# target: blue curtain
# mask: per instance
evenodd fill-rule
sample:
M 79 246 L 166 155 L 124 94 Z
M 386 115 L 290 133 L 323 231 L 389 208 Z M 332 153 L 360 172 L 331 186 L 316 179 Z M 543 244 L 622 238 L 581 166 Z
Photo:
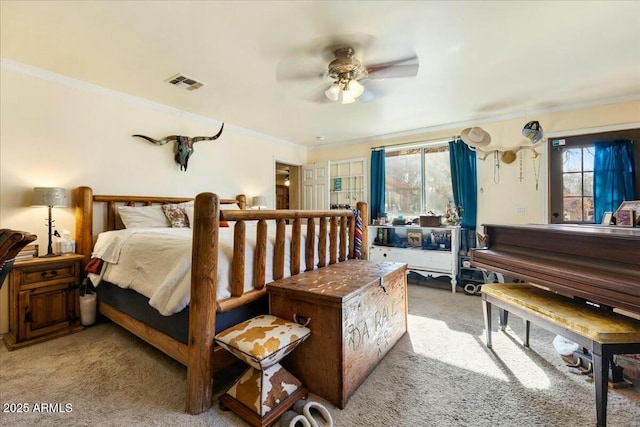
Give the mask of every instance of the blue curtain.
M 385 176 L 385 150 L 384 149 L 372 151 L 371 156 L 371 220 L 375 219 L 379 216 L 377 215 L 385 212 L 385 187 L 386 183 Z
M 463 141 L 449 141 L 450 163 L 454 200 L 455 205 L 463 207 L 461 227 L 475 230 L 476 226 L 477 206 L 477 187 L 476 156 L 475 152 L 471 151 Z
M 626 200 L 635 200 L 635 170 L 633 148 L 633 143 L 629 140 L 613 140 L 595 143 L 594 172 L 593 184 L 594 188 L 594 223 L 601 223 L 605 211 L 616 211 L 620 203 Z

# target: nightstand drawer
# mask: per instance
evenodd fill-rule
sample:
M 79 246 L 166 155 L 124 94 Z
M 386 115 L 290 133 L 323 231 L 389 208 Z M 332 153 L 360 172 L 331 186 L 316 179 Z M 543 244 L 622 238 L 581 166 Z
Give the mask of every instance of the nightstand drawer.
M 60 264 L 25 266 L 20 269 L 20 282 L 21 288 L 27 288 L 33 284 L 41 284 L 51 282 L 69 281 L 67 279 L 75 279 L 77 277 L 77 263 L 71 263 L 65 262 Z

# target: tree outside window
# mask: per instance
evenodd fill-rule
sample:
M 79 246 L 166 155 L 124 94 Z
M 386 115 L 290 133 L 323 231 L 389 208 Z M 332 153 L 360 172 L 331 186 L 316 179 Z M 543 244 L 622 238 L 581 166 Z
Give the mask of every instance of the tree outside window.
M 386 180 L 385 208 L 387 213 L 394 216 L 403 215 L 409 217 L 416 216 L 431 211 L 437 214 L 444 214 L 446 206 L 453 198 L 450 170 L 449 150 L 447 145 L 440 145 L 392 151 L 387 151 L 385 158 Z

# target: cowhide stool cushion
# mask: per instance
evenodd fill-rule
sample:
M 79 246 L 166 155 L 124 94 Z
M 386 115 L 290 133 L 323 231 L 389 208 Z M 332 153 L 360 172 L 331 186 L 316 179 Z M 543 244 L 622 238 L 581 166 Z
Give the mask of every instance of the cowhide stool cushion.
M 216 335 L 215 340 L 218 344 L 248 364 L 250 368 L 219 398 L 223 409 L 231 409 L 254 426 L 267 426 L 278 416 L 291 407 L 296 400 L 307 395 L 307 391 L 298 380 L 280 365 L 279 361 L 293 350 L 310 335 L 310 328 L 270 315 L 262 315 L 238 324 L 223 331 Z

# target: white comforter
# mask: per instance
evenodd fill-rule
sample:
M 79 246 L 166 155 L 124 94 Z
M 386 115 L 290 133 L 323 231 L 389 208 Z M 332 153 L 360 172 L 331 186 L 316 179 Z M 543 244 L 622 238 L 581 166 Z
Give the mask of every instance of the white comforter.
M 149 304 L 163 315 L 170 315 L 180 311 L 188 305 L 190 298 L 190 291 L 192 230 L 188 228 L 135 228 L 106 232 L 99 234 L 92 256 L 104 260 L 104 265 L 100 275 L 89 274 L 93 283 L 97 287 L 102 279 L 124 288 L 130 288 L 149 298 Z M 233 227 L 219 228 L 219 243 L 217 300 L 230 297 L 231 262 L 233 253 Z M 256 226 L 247 224 L 245 251 L 245 291 L 253 290 L 253 260 L 256 242 Z M 272 271 L 275 237 L 275 227 L 268 227 L 266 283 L 273 281 Z M 287 227 L 287 240 L 285 246 L 285 277 L 290 277 L 290 227 Z M 301 272 L 305 269 L 305 253 L 306 229 L 303 224 L 301 244 Z M 317 265 L 318 259 L 317 253 L 314 265 Z

